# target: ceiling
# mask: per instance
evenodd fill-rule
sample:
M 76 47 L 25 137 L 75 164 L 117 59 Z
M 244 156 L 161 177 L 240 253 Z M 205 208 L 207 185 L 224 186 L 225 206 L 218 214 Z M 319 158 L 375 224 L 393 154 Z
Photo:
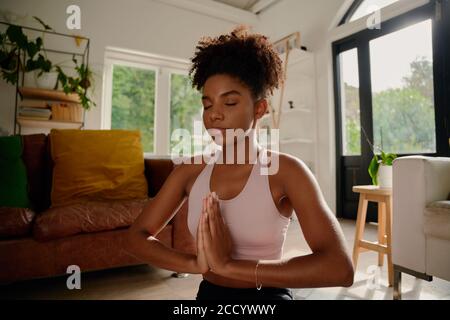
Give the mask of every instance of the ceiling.
M 252 13 L 257 14 L 266 9 L 273 4 L 282 0 L 210 0 L 212 1 L 219 2 L 236 8 L 248 11 Z

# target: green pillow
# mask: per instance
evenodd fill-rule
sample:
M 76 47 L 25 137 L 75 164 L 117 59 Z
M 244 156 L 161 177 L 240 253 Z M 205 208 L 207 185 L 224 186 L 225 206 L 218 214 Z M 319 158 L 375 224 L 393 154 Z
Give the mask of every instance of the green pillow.
M 21 157 L 22 155 L 22 143 L 21 136 L 17 135 L 16 136 L 0 137 L 0 207 L 11 207 L 28 208 L 30 204 L 27 189 L 27 174 L 25 165 Z

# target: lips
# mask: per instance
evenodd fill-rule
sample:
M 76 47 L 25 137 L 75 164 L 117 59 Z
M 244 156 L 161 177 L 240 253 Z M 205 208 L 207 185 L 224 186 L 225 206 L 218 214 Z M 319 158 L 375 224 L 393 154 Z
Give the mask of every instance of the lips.
M 229 128 L 212 128 L 208 129 L 208 132 L 213 133 L 218 132 L 225 133 L 225 131 Z

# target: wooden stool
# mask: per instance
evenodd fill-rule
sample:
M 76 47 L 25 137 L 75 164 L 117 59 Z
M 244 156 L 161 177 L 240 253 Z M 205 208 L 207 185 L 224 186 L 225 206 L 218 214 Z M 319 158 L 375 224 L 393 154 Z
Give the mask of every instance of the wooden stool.
M 391 287 L 393 283 L 393 269 L 391 249 L 392 214 L 392 188 L 381 188 L 377 186 L 369 185 L 367 186 L 353 186 L 352 190 L 356 193 L 360 193 L 356 225 L 355 239 L 353 253 L 353 259 L 354 269 L 356 270 L 359 254 L 360 252 L 369 250 L 378 252 L 378 265 L 383 267 L 384 254 L 387 254 L 388 272 L 388 282 Z M 372 242 L 363 239 L 364 230 L 365 226 L 368 201 L 377 202 L 378 204 L 378 242 Z

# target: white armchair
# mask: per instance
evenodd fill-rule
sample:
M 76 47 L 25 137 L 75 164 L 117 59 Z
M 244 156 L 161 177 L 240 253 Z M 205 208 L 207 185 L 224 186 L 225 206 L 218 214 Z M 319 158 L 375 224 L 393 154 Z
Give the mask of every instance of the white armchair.
M 408 156 L 395 159 L 393 163 L 393 214 L 392 237 L 392 257 L 394 268 L 394 299 L 401 299 L 401 273 L 407 273 L 430 282 L 433 276 L 450 281 L 450 201 L 448 201 L 450 194 L 450 158 L 415 156 Z

